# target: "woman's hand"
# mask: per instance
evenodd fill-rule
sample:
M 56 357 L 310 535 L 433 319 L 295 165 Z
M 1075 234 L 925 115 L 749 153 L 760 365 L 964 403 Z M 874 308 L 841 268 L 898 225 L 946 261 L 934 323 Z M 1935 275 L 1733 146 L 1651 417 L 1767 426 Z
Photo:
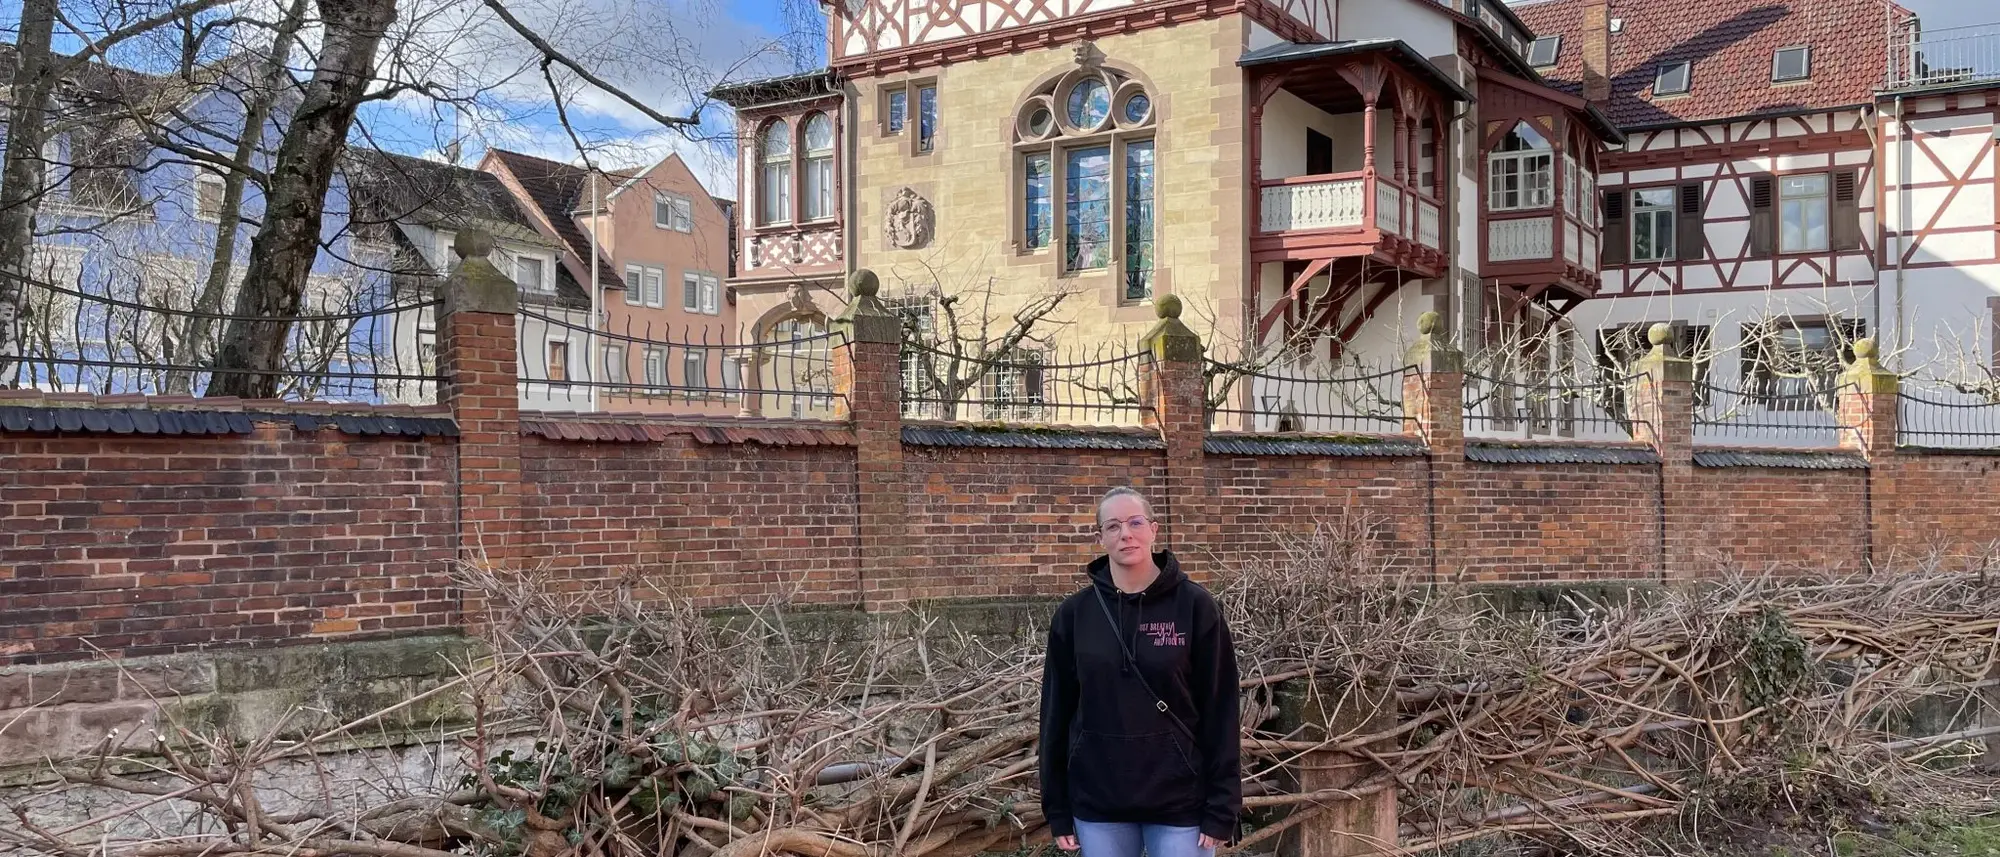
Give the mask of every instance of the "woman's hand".
M 1208 835 L 1204 833 L 1199 836 L 1199 846 L 1204 849 L 1214 850 L 1222 848 L 1225 844 L 1224 842 Z
M 1080 845 L 1076 836 L 1072 835 L 1056 837 L 1056 844 L 1061 850 L 1074 852 L 1080 850 Z

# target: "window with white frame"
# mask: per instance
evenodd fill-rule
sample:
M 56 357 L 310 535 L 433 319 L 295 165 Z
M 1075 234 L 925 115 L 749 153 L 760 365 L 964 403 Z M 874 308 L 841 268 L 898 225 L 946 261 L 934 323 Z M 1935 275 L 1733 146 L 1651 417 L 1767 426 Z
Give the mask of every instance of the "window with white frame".
M 707 356 L 705 352 L 698 349 L 691 348 L 683 352 L 683 382 L 687 387 L 697 389 L 704 389 L 708 387 Z
M 906 416 L 925 418 L 937 417 L 935 403 L 916 401 L 935 398 L 923 353 L 912 347 L 903 347 L 900 351 L 899 363 L 901 382 L 902 413 Z M 905 340 L 913 339 L 920 343 L 929 343 L 934 333 L 934 299 L 927 295 L 915 295 L 885 300 L 885 306 L 899 317 Z
M 1528 54 L 1528 60 L 1530 65 L 1538 69 L 1546 69 L 1556 65 L 1561 41 L 1561 35 L 1551 35 L 1537 38 L 1530 47 Z
M 1652 93 L 1657 96 L 1683 94 L 1691 90 L 1691 64 L 1688 60 L 1659 65 Z
M 691 233 L 693 226 L 692 202 L 689 198 L 676 194 L 661 192 L 656 194 L 655 203 L 655 223 L 657 228 L 668 229 L 684 233 Z
M 664 348 L 654 347 L 647 347 L 644 353 L 644 381 L 647 386 L 654 387 L 663 387 L 668 385 L 667 364 L 667 352 Z
M 1827 174 L 1785 175 L 1778 179 L 1780 253 L 1818 252 L 1828 249 L 1829 239 L 1830 205 Z
M 546 258 L 534 255 L 516 253 L 513 257 L 513 278 L 521 289 L 538 292 L 553 292 L 553 284 L 549 274 L 549 264 Z
M 1046 358 L 1039 352 L 1017 350 L 1003 357 L 1002 361 L 991 366 L 981 380 L 982 419 L 1008 421 L 1039 420 L 1042 416 L 1042 408 L 1046 401 L 1044 364 Z
M 790 125 L 782 119 L 775 119 L 766 126 L 759 139 L 759 206 L 757 222 L 764 225 L 787 223 L 791 222 L 792 144 Z
M 685 312 L 718 316 L 720 307 L 720 280 L 712 275 L 686 271 L 683 276 L 683 300 L 682 307 Z
M 625 349 L 622 345 L 607 345 L 603 346 L 603 364 L 605 368 L 605 376 L 607 381 L 620 384 L 629 382 L 629 368 L 626 363 Z
M 626 302 L 631 305 L 658 308 L 664 307 L 664 269 L 660 267 L 634 264 L 627 264 L 625 271 L 627 293 Z
M 1118 274 L 1122 301 L 1144 301 L 1152 296 L 1155 271 L 1157 167 L 1155 105 L 1140 82 L 1106 68 L 1084 68 L 1063 76 L 1032 95 L 1018 110 L 1014 127 L 1018 247 L 1025 252 L 1060 246 L 1061 273 L 1110 269 Z
M 552 339 L 547 342 L 547 354 L 545 367 L 547 380 L 553 383 L 564 383 L 571 380 L 569 373 L 569 342 L 563 339 Z
M 1547 138 L 1526 121 L 1517 123 L 1489 156 L 1489 184 L 1488 195 L 1489 211 L 1507 211 L 1546 208 L 1552 204 L 1554 176 L 1553 150 Z
M 225 194 L 225 185 L 223 177 L 204 170 L 200 170 L 196 173 L 194 190 L 195 201 L 194 212 L 196 218 L 213 222 L 218 220 L 222 211 Z
M 825 113 L 814 113 L 807 117 L 804 126 L 804 148 L 802 164 L 803 182 L 802 217 L 809 222 L 833 218 L 835 212 L 834 193 L 834 138 L 832 120 Z
M 1633 190 L 1631 209 L 1632 247 L 1631 258 L 1632 262 L 1658 262 L 1676 258 L 1676 238 L 1675 234 L 1677 187 Z
M 1772 78 L 1773 82 L 1783 82 L 1803 80 L 1810 78 L 1810 47 L 1802 45 L 1778 49 L 1774 54 Z

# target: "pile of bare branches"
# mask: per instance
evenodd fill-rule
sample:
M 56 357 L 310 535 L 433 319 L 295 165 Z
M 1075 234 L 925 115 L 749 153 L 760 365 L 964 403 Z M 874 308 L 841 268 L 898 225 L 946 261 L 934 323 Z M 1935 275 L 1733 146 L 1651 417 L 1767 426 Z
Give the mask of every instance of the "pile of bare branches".
M 1564 840 L 1572 847 L 1622 850 L 1675 825 L 1815 823 L 1850 802 L 1935 802 L 1950 791 L 1948 756 L 1996 729 L 1972 729 L 2000 647 L 2000 598 L 1979 579 L 1923 570 L 1824 580 L 1737 577 L 1605 604 L 1572 595 L 1553 611 L 1498 611 L 1481 595 L 1384 581 L 1364 521 L 1350 519 L 1291 540 L 1281 558 L 1229 570 L 1216 585 L 1235 632 L 1244 684 L 1246 831 L 1238 849 L 1268 850 L 1285 831 L 1326 822 L 1329 808 L 1396 790 L 1402 848 L 1421 851 L 1500 834 Z M 80 824 L 45 824 L 23 807 L 0 830 L 0 852 L 89 857 L 167 857 L 245 853 L 441 857 L 445 854 L 887 857 L 960 857 L 1033 848 L 1048 838 L 1034 790 L 1040 632 L 973 636 L 921 615 L 863 626 L 772 608 L 716 618 L 635 579 L 604 591 L 552 595 L 537 577 L 466 573 L 491 606 L 490 655 L 443 692 L 464 694 L 473 722 L 455 740 L 462 778 L 425 791 L 356 799 L 357 786 L 320 779 L 314 796 L 273 797 L 271 764 L 302 749 L 297 741 L 220 742 L 184 733 L 150 775 L 115 774 L 102 757 L 66 771 L 69 785 L 141 795 Z M 201 818 L 172 836 L 128 822 L 166 800 Z M 1924 709 L 1945 734 L 1911 734 Z

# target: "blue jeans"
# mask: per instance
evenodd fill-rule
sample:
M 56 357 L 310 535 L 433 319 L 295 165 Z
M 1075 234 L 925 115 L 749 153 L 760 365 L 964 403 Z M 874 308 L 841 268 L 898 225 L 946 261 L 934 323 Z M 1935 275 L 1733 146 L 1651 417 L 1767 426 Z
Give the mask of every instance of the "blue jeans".
M 1142 846 L 1147 857 L 1213 857 L 1214 850 L 1200 847 L 1200 827 L 1178 827 L 1150 824 L 1092 822 L 1078 819 L 1074 821 L 1082 857 L 1140 857 Z

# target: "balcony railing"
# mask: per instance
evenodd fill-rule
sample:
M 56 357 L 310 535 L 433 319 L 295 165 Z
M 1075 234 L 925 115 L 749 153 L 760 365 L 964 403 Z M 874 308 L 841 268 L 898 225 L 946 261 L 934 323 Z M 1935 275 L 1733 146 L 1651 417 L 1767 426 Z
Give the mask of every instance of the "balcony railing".
M 1986 81 L 2000 81 L 2000 23 L 1922 31 L 1905 31 L 1892 36 L 1889 68 L 1885 88 L 1891 90 Z
M 1550 216 L 1489 220 L 1488 259 L 1495 262 L 1550 259 L 1554 246 L 1554 218 Z
M 1378 229 L 1391 234 L 1403 235 L 1404 211 L 1404 195 L 1400 189 L 1389 182 L 1378 180 L 1376 184 L 1376 225 Z
M 1364 181 L 1357 173 L 1326 177 L 1304 177 L 1264 183 L 1260 189 L 1260 224 L 1263 232 L 1323 229 L 1362 226 L 1364 219 Z

